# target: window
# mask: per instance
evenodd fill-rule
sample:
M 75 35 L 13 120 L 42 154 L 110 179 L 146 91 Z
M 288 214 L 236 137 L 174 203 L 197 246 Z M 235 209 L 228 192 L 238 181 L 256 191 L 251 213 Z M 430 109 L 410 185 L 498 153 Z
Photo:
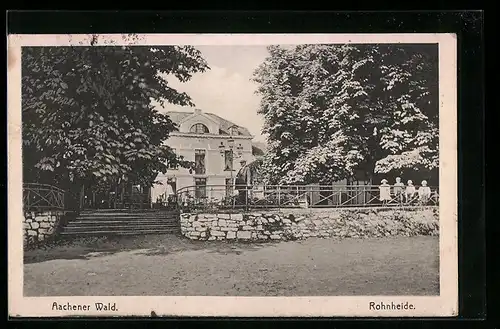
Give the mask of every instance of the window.
M 193 133 L 202 134 L 209 133 L 209 131 L 208 127 L 203 124 L 199 123 L 197 123 L 190 128 L 190 132 Z
M 206 198 L 206 178 L 195 178 L 195 198 Z
M 238 127 L 236 126 L 231 126 L 229 129 L 230 136 L 231 135 L 238 135 L 239 133 Z
M 205 150 L 197 149 L 195 151 L 195 174 L 200 175 L 202 175 L 206 173 L 205 162 Z
M 167 165 L 168 169 L 174 170 L 178 169 L 178 168 L 177 164 L 173 163 L 167 162 Z M 176 153 L 176 149 L 172 148 L 172 151 L 175 155 Z
M 224 155 L 224 171 L 232 171 L 233 169 L 233 154 L 231 150 L 225 150 Z

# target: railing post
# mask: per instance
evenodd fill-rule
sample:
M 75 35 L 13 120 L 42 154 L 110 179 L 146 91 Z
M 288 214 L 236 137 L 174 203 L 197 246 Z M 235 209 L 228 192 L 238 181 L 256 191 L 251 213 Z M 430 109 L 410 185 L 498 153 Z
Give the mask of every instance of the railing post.
M 281 185 L 279 185 L 277 186 L 278 192 L 278 208 L 282 207 L 281 206 L 281 192 L 280 194 Z

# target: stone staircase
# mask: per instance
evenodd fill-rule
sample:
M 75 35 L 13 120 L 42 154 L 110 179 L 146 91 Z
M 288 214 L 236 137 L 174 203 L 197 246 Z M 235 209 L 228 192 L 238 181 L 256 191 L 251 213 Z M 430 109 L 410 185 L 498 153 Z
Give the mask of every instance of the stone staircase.
M 122 235 L 134 235 L 155 234 L 176 233 L 180 232 L 179 214 L 177 212 L 158 210 L 149 210 L 108 209 L 102 210 L 82 211 L 76 218 L 68 222 L 66 226 L 62 229 L 61 235 L 68 236 L 99 236 Z

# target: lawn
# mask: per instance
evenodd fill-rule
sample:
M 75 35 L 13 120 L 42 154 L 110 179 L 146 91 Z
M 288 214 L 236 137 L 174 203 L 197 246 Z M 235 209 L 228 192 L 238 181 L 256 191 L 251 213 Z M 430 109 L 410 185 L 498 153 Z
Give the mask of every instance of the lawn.
M 374 295 L 439 295 L 439 237 L 393 237 L 373 239 L 326 239 L 312 238 L 301 241 L 256 244 L 228 242 L 200 242 L 188 240 L 175 235 L 150 235 L 150 236 L 84 239 L 62 242 L 43 249 L 25 251 L 24 282 L 24 296 L 31 296 L 172 296 L 176 295 L 221 296 L 307 296 Z

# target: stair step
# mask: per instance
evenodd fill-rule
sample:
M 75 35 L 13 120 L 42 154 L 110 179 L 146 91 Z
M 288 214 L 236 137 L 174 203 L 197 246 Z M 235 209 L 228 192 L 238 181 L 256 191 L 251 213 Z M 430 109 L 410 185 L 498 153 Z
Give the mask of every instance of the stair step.
M 168 211 L 148 210 L 137 211 L 121 210 L 117 210 L 115 211 L 81 211 L 80 214 L 86 215 L 90 214 L 109 215 L 121 213 L 122 214 L 176 214 L 179 212 L 173 211 Z
M 135 230 L 139 229 L 144 229 L 167 228 L 176 228 L 181 226 L 174 224 L 169 225 L 161 224 L 151 224 L 149 225 L 95 225 L 69 225 L 64 228 L 64 230 L 85 229 L 92 229 L 92 230 L 104 228 L 102 229 L 118 229 L 122 228 L 127 229 L 133 229 Z
M 96 225 L 119 224 L 129 224 L 133 225 L 154 224 L 179 224 L 179 220 L 87 220 L 77 220 L 69 221 L 68 225 L 78 224 L 85 225 Z
M 128 218 L 120 217 L 114 218 L 116 217 L 106 218 L 86 218 L 77 217 L 71 221 L 93 222 L 101 222 L 114 221 L 135 222 L 159 221 L 161 221 L 166 222 L 164 221 L 170 222 L 179 221 L 179 219 L 177 218 Z
M 98 235 L 133 235 L 156 234 L 171 234 L 178 233 L 181 231 L 179 230 L 175 230 L 169 229 L 171 230 L 146 230 L 136 231 L 138 230 L 132 231 L 92 231 L 70 232 L 61 232 L 61 235 L 71 236 Z
M 99 217 L 120 216 L 140 217 L 145 216 L 169 216 L 174 217 L 180 215 L 176 213 L 166 212 L 156 212 L 134 213 L 120 212 L 116 212 L 114 213 L 80 213 L 79 215 L 83 217 Z

